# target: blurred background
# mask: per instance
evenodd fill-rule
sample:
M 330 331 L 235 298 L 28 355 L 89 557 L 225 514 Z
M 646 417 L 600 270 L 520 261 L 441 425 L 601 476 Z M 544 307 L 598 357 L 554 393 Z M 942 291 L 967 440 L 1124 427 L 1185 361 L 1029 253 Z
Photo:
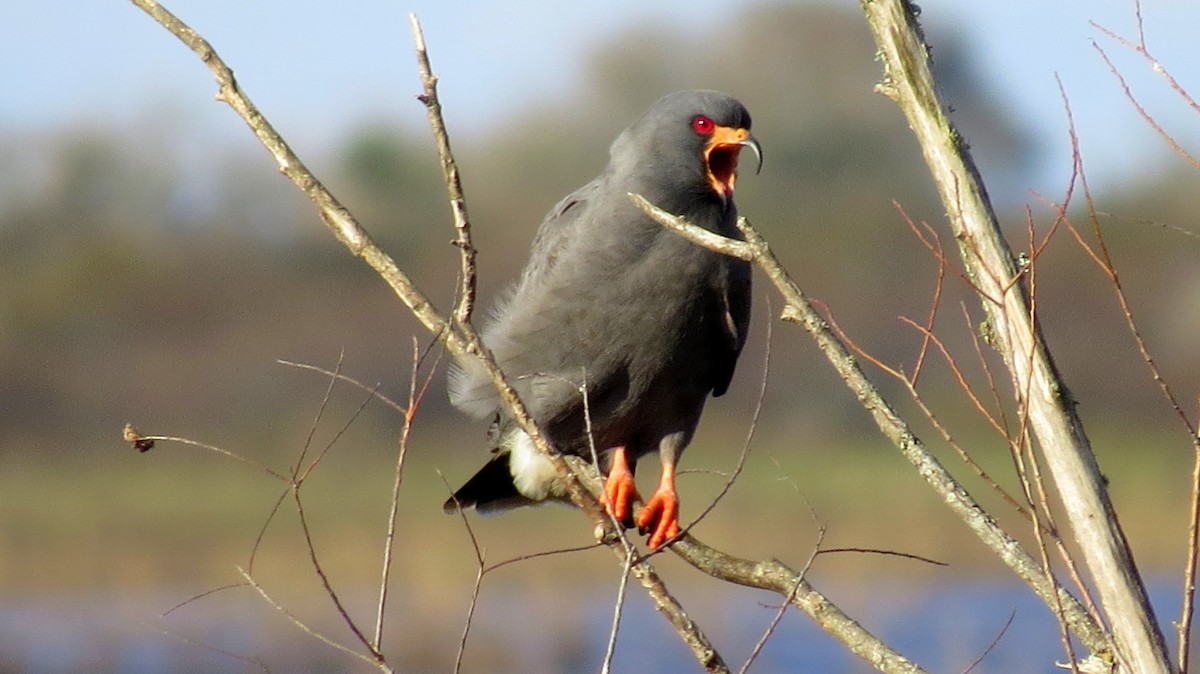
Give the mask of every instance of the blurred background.
M 166 443 L 141 456 L 120 439 L 122 424 L 213 445 L 280 472 L 331 447 L 302 492 L 317 552 L 353 616 L 370 630 L 402 416 L 342 384 L 322 409 L 328 379 L 277 359 L 335 368 L 403 402 L 418 350 L 431 341 L 379 279 L 340 247 L 232 111 L 212 99 L 217 86 L 198 59 L 130 3 L 12 3 L 0 25 L 0 426 L 0 672 L 173 671 L 364 671 L 370 668 L 303 634 L 248 587 L 227 588 L 169 610 L 192 597 L 239 582 L 246 566 L 279 603 L 341 643 L 354 642 L 313 574 L 290 500 L 263 530 L 284 488 L 261 469 L 197 447 Z M 748 105 L 767 160 L 761 175 L 742 175 L 737 201 L 801 283 L 863 348 L 895 367 L 913 371 L 921 337 L 898 318 L 926 319 L 938 268 L 896 207 L 952 240 L 918 150 L 897 108 L 872 90 L 881 70 L 856 2 L 803 2 L 417 3 L 175 0 L 167 5 L 214 44 L 250 96 L 308 164 L 443 310 L 452 300 L 457 262 L 443 188 L 419 93 L 406 12 L 421 15 L 474 221 L 483 305 L 516 276 L 540 217 L 562 196 L 602 170 L 610 140 L 663 92 L 698 87 L 725 89 Z M 731 393 L 711 404 L 684 467 L 705 470 L 680 478 L 685 520 L 718 492 L 746 440 L 764 371 L 770 374 L 745 473 L 696 534 L 724 551 L 803 566 L 814 548 L 885 548 L 935 559 L 946 567 L 853 551 L 816 556 L 808 577 L 863 624 L 933 671 L 963 671 L 1002 635 L 974 672 L 1051 672 L 1063 656 L 1052 617 L 943 507 L 871 423 L 800 330 L 774 321 L 781 304 L 760 282 L 752 337 Z M 1200 346 L 1199 177 L 1136 113 L 1095 46 L 1106 50 L 1149 112 L 1185 147 L 1196 150 L 1194 113 L 1140 57 L 1106 37 L 1092 22 L 1136 38 L 1133 3 L 921 2 L 940 81 L 1018 252 L 1028 249 L 1028 224 L 1044 237 L 1071 182 L 1072 156 L 1062 89 L 1070 101 L 1094 206 L 1148 345 L 1193 419 Z M 1139 359 L 1110 283 L 1061 228 L 1038 261 L 1038 303 L 1047 336 L 1086 422 L 1164 626 L 1178 618 L 1192 456 L 1186 433 Z M 439 504 L 484 458 L 484 430 L 448 407 L 436 350 L 423 359 L 417 377 L 433 376 L 407 449 L 385 651 L 403 671 L 452 671 L 476 573 L 475 554 L 462 520 L 441 515 Z M 475 673 L 598 670 L 621 571 L 607 552 L 595 550 L 510 564 L 486 576 L 462 668 Z M 731 663 L 744 660 L 774 614 L 774 596 L 720 584 L 663 555 L 663 576 Z M 590 543 L 590 526 L 568 508 L 541 508 L 470 522 L 488 562 Z M 1018 493 L 1006 444 L 977 416 L 941 359 L 928 358 L 919 390 L 951 432 L 1007 488 Z M 689 655 L 637 588 L 631 590 L 617 652 L 616 671 L 695 671 Z M 753 672 L 857 672 L 869 670 L 795 612 L 787 615 Z M 1141 10 L 1150 49 L 1185 88 L 1200 89 L 1192 58 L 1200 8 L 1180 0 L 1147 0 Z M 938 327 L 974 385 L 991 397 L 970 340 L 979 304 L 948 275 Z M 875 369 L 871 375 L 985 505 L 1033 548 L 1022 522 L 936 439 L 902 388 Z M 1081 207 L 1075 221 L 1095 241 Z

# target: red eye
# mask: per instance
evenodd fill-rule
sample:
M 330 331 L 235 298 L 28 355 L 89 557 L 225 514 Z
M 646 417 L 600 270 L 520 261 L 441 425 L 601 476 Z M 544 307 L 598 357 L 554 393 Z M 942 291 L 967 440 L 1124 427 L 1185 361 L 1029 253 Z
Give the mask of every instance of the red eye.
M 708 135 L 714 132 L 715 124 L 708 116 L 699 115 L 693 119 L 692 126 L 696 133 L 703 135 Z

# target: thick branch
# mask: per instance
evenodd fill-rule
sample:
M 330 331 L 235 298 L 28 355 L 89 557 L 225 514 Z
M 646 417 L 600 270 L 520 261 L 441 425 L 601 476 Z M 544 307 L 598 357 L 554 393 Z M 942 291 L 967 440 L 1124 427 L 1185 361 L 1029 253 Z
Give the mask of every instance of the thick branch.
M 777 560 L 755 561 L 739 558 L 708 546 L 686 532 L 670 546 L 670 550 L 697 569 L 717 579 L 777 593 L 787 602 L 799 608 L 823 629 L 843 643 L 847 648 L 870 663 L 880 672 L 899 674 L 921 674 L 924 670 L 865 629 L 806 581 L 801 574 Z M 576 457 L 568 457 L 575 472 L 589 489 L 598 494 L 603 489 L 601 477 L 592 465 Z
M 804 293 L 783 267 L 761 235 L 743 218 L 737 222 L 747 241 L 723 241 L 716 249 L 755 262 L 766 274 L 786 301 L 782 319 L 798 323 L 809 333 L 851 391 L 870 414 L 883 434 L 899 448 L 904 456 L 942 499 L 971 529 L 990 548 L 1052 608 L 1061 603 L 1065 619 L 1072 630 L 1094 653 L 1108 650 L 1107 637 L 1079 601 L 1054 581 L 1036 560 L 992 518 L 954 478 L 916 436 L 865 375 L 854 358 L 810 303 Z M 639 195 L 631 195 L 631 199 L 655 220 L 700 245 L 708 245 L 714 234 L 659 209 Z
M 904 0 L 862 0 L 862 5 L 886 70 L 879 90 L 899 105 L 920 144 L 950 219 L 964 264 L 981 294 L 997 347 L 1005 358 L 1017 397 L 1028 410 L 1030 421 L 1059 493 L 1078 546 L 1090 570 L 1116 642 L 1119 659 L 1129 671 L 1148 674 L 1171 672 L 1164 642 L 1087 437 L 1045 343 L 1021 283 L 1012 283 L 1018 274 L 979 175 L 968 152 L 937 95 L 926 48 L 912 5 Z

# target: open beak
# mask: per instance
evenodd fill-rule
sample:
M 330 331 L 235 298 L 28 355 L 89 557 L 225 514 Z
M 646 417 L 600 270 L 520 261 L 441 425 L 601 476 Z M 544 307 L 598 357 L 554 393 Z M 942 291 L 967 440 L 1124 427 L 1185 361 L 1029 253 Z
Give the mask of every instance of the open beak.
M 725 199 L 732 195 L 736 179 L 736 171 L 740 152 L 743 147 L 749 147 L 757 157 L 756 173 L 761 170 L 763 160 L 761 147 L 758 142 L 747 129 L 717 126 L 706 145 L 704 153 L 709 180 L 714 190 Z

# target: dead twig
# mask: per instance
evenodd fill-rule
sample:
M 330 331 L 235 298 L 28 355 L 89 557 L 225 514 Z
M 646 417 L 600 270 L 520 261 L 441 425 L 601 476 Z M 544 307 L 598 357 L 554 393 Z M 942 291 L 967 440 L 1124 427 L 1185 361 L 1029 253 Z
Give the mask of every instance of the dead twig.
M 345 645 L 333 640 L 312 628 L 288 610 L 278 602 L 245 570 L 238 568 L 238 572 L 245 580 L 266 602 L 283 615 L 290 622 L 302 631 L 322 642 L 357 659 L 374 666 L 382 671 L 390 673 L 394 670 L 384 661 L 375 657 L 366 655 Z
M 414 337 L 412 341 L 412 354 L 413 362 L 410 374 L 408 393 L 408 404 L 404 411 L 404 417 L 395 464 L 388 518 L 384 540 L 384 548 L 376 616 L 375 631 L 371 646 L 377 651 L 381 651 L 390 579 L 392 568 L 392 558 L 395 542 L 399 507 L 400 491 L 403 481 L 404 468 L 416 414 L 432 381 L 437 364 L 432 367 L 419 388 L 417 375 L 425 354 L 420 353 L 418 340 Z
M 442 114 L 442 110 L 437 91 L 437 77 L 432 71 L 422 30 L 416 14 L 410 14 L 410 23 L 424 92 L 418 98 L 426 107 L 429 120 L 437 146 L 444 180 L 449 193 L 450 206 L 457 235 L 454 244 L 460 250 L 460 266 L 458 296 L 453 314 L 456 322 L 461 325 L 469 323 L 473 312 L 476 297 L 477 277 L 476 252 L 471 239 L 471 227 L 459 172 L 451 148 L 449 136 Z

